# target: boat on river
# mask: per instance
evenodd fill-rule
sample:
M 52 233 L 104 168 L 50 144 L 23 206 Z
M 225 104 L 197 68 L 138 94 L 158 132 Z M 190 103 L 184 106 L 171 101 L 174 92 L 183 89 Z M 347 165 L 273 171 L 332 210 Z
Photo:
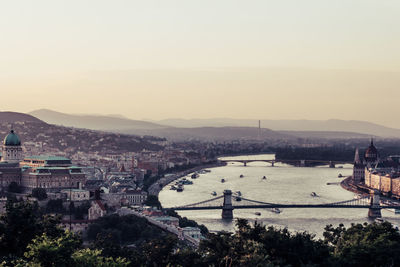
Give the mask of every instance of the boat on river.
M 222 178 L 221 181 L 221 183 L 224 183 L 225 181 L 226 180 Z
M 239 177 L 239 178 L 243 178 L 244 176 L 242 173 Z
M 217 194 L 214 190 L 211 194 L 211 195 L 216 196 L 217 196 Z
M 197 173 L 195 173 L 190 176 L 192 177 L 190 178 L 195 179 L 199 177 L 199 174 Z
M 264 177 L 261 179 L 266 180 L 267 179 L 266 176 L 262 176 Z
M 313 191 L 310 195 L 310 196 L 315 197 L 320 197 L 314 192 Z
M 178 190 L 176 189 L 178 188 L 173 185 L 171 185 L 170 190 Z
M 182 192 L 184 190 L 184 186 L 182 184 L 180 185 L 179 185 L 176 191 L 178 192 Z
M 342 178 L 344 176 L 340 173 L 339 172 L 338 178 Z
M 241 201 L 242 199 L 240 196 L 236 196 L 235 199 L 237 201 Z
M 239 197 L 240 196 L 242 195 L 241 192 L 241 191 L 236 191 L 236 193 Z
M 262 214 L 259 212 L 255 212 L 255 215 L 260 216 Z
M 271 211 L 278 214 L 282 212 L 281 211 L 279 208 L 271 208 Z

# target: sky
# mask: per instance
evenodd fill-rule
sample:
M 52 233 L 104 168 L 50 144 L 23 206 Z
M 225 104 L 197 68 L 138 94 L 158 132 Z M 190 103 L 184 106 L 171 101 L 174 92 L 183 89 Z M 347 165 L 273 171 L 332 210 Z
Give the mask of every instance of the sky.
M 128 0 L 36 0 L 0 1 L 0 110 L 24 112 L 45 108 L 67 113 L 120 114 L 133 119 L 198 118 L 224 117 L 250 119 L 345 119 L 364 120 L 400 128 L 400 121 L 397 117 L 400 95 L 400 0 L 252 0 L 248 1 L 228 0 L 148 0 L 144 1 Z

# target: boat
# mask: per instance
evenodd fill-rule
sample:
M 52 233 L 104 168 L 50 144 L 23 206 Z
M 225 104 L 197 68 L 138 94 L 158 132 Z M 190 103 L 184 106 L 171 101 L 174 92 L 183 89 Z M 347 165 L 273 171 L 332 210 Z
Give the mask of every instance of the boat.
M 266 176 L 262 176 L 264 177 L 261 179 L 266 180 Z
M 314 192 L 313 191 L 310 195 L 313 197 L 318 197 L 318 195 Z
M 199 174 L 197 173 L 195 173 L 190 176 L 192 177 L 190 178 L 195 179 L 199 177 Z
M 241 191 L 236 191 L 236 193 L 239 197 L 240 196 L 242 195 L 241 192 Z
M 177 190 L 177 189 L 173 184 L 170 188 L 170 190 Z
M 225 181 L 226 180 L 222 178 L 221 181 L 221 183 L 224 183 Z
M 282 212 L 281 211 L 279 208 L 271 208 L 271 211 L 278 214 Z
M 245 176 L 242 174 L 238 177 L 243 178 Z
M 214 190 L 211 194 L 211 195 L 216 196 L 217 194 Z
M 255 215 L 260 216 L 262 214 L 259 212 L 255 212 Z
M 237 201 L 241 201 L 242 199 L 240 196 L 236 196 L 235 199 Z
M 182 192 L 184 189 L 183 185 L 179 185 L 177 189 L 177 192 Z
M 339 172 L 338 178 L 342 178 L 344 176 L 340 173 Z
M 338 166 L 338 168 L 343 168 L 343 166 Z
M 181 184 L 185 185 L 189 185 L 193 184 L 193 182 L 185 179 L 181 181 Z

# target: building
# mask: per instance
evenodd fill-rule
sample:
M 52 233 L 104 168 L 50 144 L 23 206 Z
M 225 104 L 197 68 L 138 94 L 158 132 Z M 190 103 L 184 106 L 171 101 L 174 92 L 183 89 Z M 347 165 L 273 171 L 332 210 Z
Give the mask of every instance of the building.
M 360 164 L 360 160 L 357 160 L 358 151 L 356 151 L 356 157 L 354 166 L 353 171 L 353 177 L 354 181 L 359 183 L 363 183 L 369 188 L 378 190 L 379 192 L 384 194 L 390 196 L 400 197 L 400 156 L 390 156 L 385 159 L 380 159 L 378 151 L 375 147 L 371 139 L 371 144 L 366 150 L 364 155 L 364 159 L 363 164 Z M 363 168 L 364 170 L 364 176 L 360 173 Z M 363 178 L 363 182 L 358 181 Z
M 123 200 L 125 199 L 128 205 L 143 205 L 147 198 L 147 192 L 139 190 L 127 190 L 123 196 Z
M 92 200 L 91 206 L 88 211 L 88 219 L 91 220 L 97 220 L 97 219 L 106 215 L 106 210 L 101 200 L 94 200 L 93 202 Z
M 358 184 L 364 182 L 365 172 L 365 166 L 360 159 L 359 154 L 358 148 L 357 147 L 355 154 L 354 164 L 353 171 L 353 179 L 354 183 Z
M 2 155 L 1 162 L 15 163 L 19 163 L 22 159 L 22 150 L 20 138 L 18 136 L 14 131 L 15 130 L 11 130 L 10 132 L 4 139 L 2 147 Z
M 2 150 L 2 154 L 0 162 L 0 173 L 1 187 L 4 189 L 8 187 L 10 183 L 14 182 L 21 186 L 24 191 L 29 192 L 34 188 L 45 188 L 47 192 L 56 192 L 68 188 L 81 188 L 86 182 L 86 176 L 82 171 L 81 167 L 73 166 L 70 159 L 62 157 L 48 156 L 34 156 L 23 158 L 21 143 L 21 141 L 17 134 L 12 129 L 9 134 L 4 138 L 1 150 Z
M 376 148 L 373 143 L 373 142 L 372 138 L 371 141 L 370 145 L 366 150 L 364 156 L 364 165 L 368 168 L 370 168 L 375 167 L 376 163 L 377 165 L 379 161 L 379 157 L 378 152 Z
M 61 192 L 65 194 L 69 200 L 74 201 L 82 201 L 89 200 L 90 198 L 90 191 L 86 190 L 78 189 L 65 189 L 61 191 Z
M 185 227 L 181 229 L 184 236 L 186 236 L 199 240 L 201 237 L 201 232 L 199 228 L 195 227 Z
M 21 165 L 22 173 L 21 185 L 25 191 L 29 191 L 35 188 L 45 188 L 49 192 L 53 192 L 69 188 L 81 188 L 86 182 L 86 176 L 81 167 L 73 166 L 70 160 L 64 157 L 44 156 L 37 156 L 24 159 L 20 164 Z

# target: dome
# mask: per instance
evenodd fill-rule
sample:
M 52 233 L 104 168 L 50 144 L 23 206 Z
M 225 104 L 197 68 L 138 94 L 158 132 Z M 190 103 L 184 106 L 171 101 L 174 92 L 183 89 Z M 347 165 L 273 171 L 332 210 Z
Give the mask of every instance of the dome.
M 4 145 L 7 146 L 20 146 L 21 144 L 20 138 L 19 138 L 17 134 L 16 135 L 12 129 L 10 132 L 5 138 L 3 142 Z
M 373 142 L 371 139 L 371 143 L 370 145 L 365 152 L 365 158 L 368 159 L 376 159 L 377 157 L 378 152 L 376 148 L 373 144 Z

